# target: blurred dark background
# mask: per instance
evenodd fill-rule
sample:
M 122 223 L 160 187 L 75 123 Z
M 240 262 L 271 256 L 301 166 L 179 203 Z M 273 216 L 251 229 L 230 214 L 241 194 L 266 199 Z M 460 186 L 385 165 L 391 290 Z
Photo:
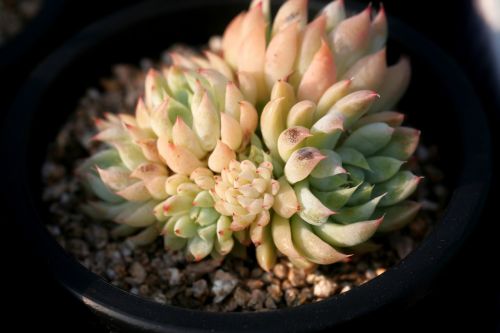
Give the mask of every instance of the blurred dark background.
M 425 298 L 410 307 L 365 320 L 345 329 L 371 329 L 389 331 L 417 331 L 440 328 L 448 331 L 461 329 L 464 325 L 474 325 L 479 332 L 500 332 L 500 279 L 496 269 L 499 263 L 497 234 L 494 230 L 499 221 L 491 194 L 486 209 L 478 226 L 463 249 L 445 271 Z M 402 20 L 436 43 L 458 62 L 480 97 L 489 122 L 495 144 L 493 150 L 497 151 L 500 104 L 500 0 L 464 0 L 428 2 L 385 0 L 384 5 L 388 13 Z M 60 332 L 108 332 L 87 309 L 59 286 L 31 252 L 28 245 L 20 243 L 11 213 L 6 206 L 2 211 L 4 248 L 1 272 L 6 281 L 2 283 L 7 299 L 2 298 L 8 310 L 5 325 L 15 323 L 15 327 Z M 7 59 L 1 57 L 5 48 L 0 48 L 0 120 L 2 120 L 17 91 L 36 65 L 67 39 L 92 22 L 139 1 L 135 0 L 44 0 L 52 5 L 52 11 L 44 23 L 32 30 L 17 47 L 21 52 Z M 8 163 L 8 156 L 3 156 L 4 163 Z M 498 162 L 495 157 L 495 169 Z

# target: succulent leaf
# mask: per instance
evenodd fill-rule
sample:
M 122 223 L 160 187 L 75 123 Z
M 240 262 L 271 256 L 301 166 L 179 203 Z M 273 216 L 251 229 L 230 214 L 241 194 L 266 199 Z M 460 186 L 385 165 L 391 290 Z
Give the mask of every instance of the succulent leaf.
M 349 256 L 340 252 L 339 252 L 324 241 L 313 232 L 311 226 L 296 215 L 291 220 L 291 230 L 294 243 L 297 247 L 297 249 L 304 257 L 312 262 L 323 265 L 331 264 L 347 258 Z
M 369 169 L 365 173 L 365 177 L 367 181 L 373 184 L 383 182 L 389 179 L 395 175 L 399 170 L 401 166 L 404 162 L 390 157 L 378 156 L 368 157 L 367 161 L 369 165 Z
M 377 230 L 383 220 L 383 216 L 381 219 L 366 221 L 361 221 L 346 225 L 331 223 L 326 223 L 320 226 L 312 226 L 317 235 L 324 241 L 333 246 L 342 247 L 349 247 L 358 245 L 370 239 Z
M 360 221 L 364 221 L 369 219 L 385 195 L 386 194 L 382 194 L 363 204 L 358 206 L 347 207 L 341 208 L 332 218 L 336 221 L 340 223 L 347 224 L 354 223 Z
M 412 128 L 404 127 L 396 127 L 390 140 L 388 144 L 381 150 L 377 152 L 377 155 L 384 156 L 392 157 L 403 161 L 408 159 L 415 151 L 418 145 L 419 140 L 420 136 L 420 131 Z
M 386 146 L 390 141 L 395 130 L 391 127 L 384 123 L 373 123 L 361 127 L 352 132 L 352 133 L 343 143 L 342 147 L 351 148 L 361 152 L 364 156 L 369 156 L 380 150 L 381 148 Z
M 307 182 L 303 181 L 296 184 L 294 187 L 295 192 L 300 205 L 300 209 L 298 214 L 302 219 L 308 223 L 315 225 L 319 225 L 325 223 L 329 217 L 336 213 L 330 209 L 323 204 L 310 190 Z
M 417 176 L 413 174 L 409 171 L 400 171 L 394 176 L 390 179 L 384 182 L 375 185 L 374 190 L 374 195 L 380 195 L 380 193 L 387 193 L 384 197 L 380 202 L 381 207 L 391 206 L 408 198 L 415 190 L 422 177 Z

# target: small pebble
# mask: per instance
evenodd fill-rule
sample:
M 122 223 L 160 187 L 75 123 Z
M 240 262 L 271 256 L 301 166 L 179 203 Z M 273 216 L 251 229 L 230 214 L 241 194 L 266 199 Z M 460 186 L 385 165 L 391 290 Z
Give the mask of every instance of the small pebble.
M 237 287 L 234 293 L 234 298 L 238 305 L 238 306 L 243 307 L 245 307 L 248 302 L 250 298 L 250 293 L 246 291 L 240 287 Z
M 266 297 L 265 293 L 261 290 L 259 289 L 255 289 L 251 291 L 251 293 L 250 298 L 247 303 L 248 307 L 252 308 L 256 310 L 259 310 L 263 308 Z
M 250 290 L 255 289 L 259 289 L 263 287 L 264 286 L 264 282 L 261 280 L 254 279 L 250 279 L 246 281 L 247 288 L 248 287 Z
M 85 238 L 94 248 L 99 249 L 103 249 L 106 245 L 108 241 L 108 233 L 106 229 L 100 226 L 96 225 L 92 225 L 90 226 L 84 230 Z
M 260 277 L 263 273 L 264 272 L 261 268 L 257 267 L 253 269 L 252 269 L 251 273 L 251 277 L 254 278 L 256 278 Z
M 304 270 L 299 269 L 295 268 L 293 268 L 289 270 L 288 275 L 288 279 L 293 287 L 300 287 L 304 286 L 305 282 L 305 274 Z
M 307 284 L 314 284 L 314 283 L 316 280 L 316 275 L 312 273 L 306 276 L 306 280 Z
M 267 291 L 271 298 L 276 302 L 280 302 L 280 301 L 282 297 L 283 293 L 279 285 L 271 284 L 273 285 L 271 285 L 267 287 Z
M 344 293 L 349 291 L 351 290 L 351 286 L 350 285 L 346 285 L 341 289 L 340 293 Z
M 223 306 L 223 311 L 226 312 L 230 312 L 235 311 L 238 306 L 238 305 L 237 301 L 233 298 L 230 298 Z
M 365 272 L 366 279 L 370 280 L 371 279 L 375 278 L 377 276 L 375 272 L 376 271 L 374 271 L 370 269 Z
M 297 289 L 295 288 L 292 288 L 285 290 L 284 296 L 286 304 L 290 307 L 296 305 L 294 304 L 297 299 L 299 293 Z
M 276 309 L 277 307 L 277 306 L 273 298 L 269 296 L 268 296 L 265 301 L 265 305 L 264 303 L 265 308 L 270 309 Z
M 139 288 L 139 295 L 143 296 L 144 297 L 148 297 L 150 293 L 150 289 L 148 285 L 146 284 L 141 284 Z
M 289 280 L 284 280 L 281 285 L 282 289 L 285 290 L 292 288 L 292 285 Z
M 47 227 L 50 233 L 53 237 L 57 237 L 61 235 L 61 231 L 59 226 L 55 225 L 47 225 Z
M 215 303 L 219 303 L 227 297 L 233 290 L 237 286 L 238 280 L 233 275 L 223 271 L 220 269 L 216 271 L 211 291 L 215 295 L 214 300 Z
M 238 265 L 236 268 L 236 270 L 241 278 L 247 278 L 250 274 L 250 270 L 246 267 L 242 265 Z
M 208 285 L 206 280 L 202 279 L 195 281 L 192 286 L 192 290 L 193 294 L 194 297 L 199 299 L 208 294 Z
M 68 251 L 76 256 L 81 258 L 85 257 L 89 255 L 89 251 L 87 243 L 80 239 L 72 239 L 67 243 L 67 247 Z
M 262 281 L 268 284 L 272 282 L 272 274 L 268 272 L 264 272 L 261 277 Z
M 300 292 L 298 298 L 298 304 L 300 305 L 304 304 L 312 298 L 313 294 L 309 288 L 302 288 Z
M 146 272 L 143 266 L 138 262 L 135 262 L 130 266 L 129 271 L 134 280 L 137 284 L 142 284 L 146 278 L 147 273 Z
M 274 275 L 278 278 L 282 280 L 287 277 L 288 272 L 288 268 L 284 265 L 279 263 L 274 266 L 273 271 Z
M 322 277 L 315 282 L 313 292 L 316 297 L 325 298 L 326 298 L 332 295 L 337 287 L 336 284 L 329 280 L 324 277 Z
M 153 292 L 152 298 L 153 300 L 162 304 L 166 304 L 167 298 L 166 300 L 165 294 L 158 290 L 154 294 Z
M 168 279 L 169 285 L 172 286 L 176 286 L 180 284 L 182 280 L 182 276 L 178 268 L 168 268 L 167 270 L 169 278 Z
M 426 161 L 429 159 L 430 155 L 428 149 L 422 145 L 419 145 L 417 148 L 416 153 L 415 153 L 417 157 L 420 161 Z
M 220 259 L 209 259 L 207 260 L 203 260 L 199 262 L 195 263 L 192 263 L 186 267 L 185 272 L 187 274 L 193 275 L 198 277 L 213 271 L 222 264 Z

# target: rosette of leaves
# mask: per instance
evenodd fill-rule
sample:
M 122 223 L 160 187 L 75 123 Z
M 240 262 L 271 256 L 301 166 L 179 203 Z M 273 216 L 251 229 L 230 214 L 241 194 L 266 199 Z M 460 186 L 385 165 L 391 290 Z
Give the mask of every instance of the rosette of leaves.
M 410 77 L 409 59 L 403 58 L 395 65 L 387 66 L 385 48 L 387 36 L 387 23 L 383 7 L 375 14 L 370 5 L 361 13 L 348 17 L 342 1 L 335 1 L 326 6 L 312 22 L 308 23 L 306 0 L 289 0 L 282 5 L 271 24 L 268 1 L 253 1 L 249 11 L 241 14 L 233 20 L 224 33 L 221 46 L 223 56 L 233 69 L 248 76 L 240 82 L 251 99 L 264 106 L 260 117 L 261 143 L 255 140 L 252 149 L 259 160 L 263 156 L 273 162 L 275 177 L 279 178 L 280 192 L 275 199 L 274 216 L 271 224 L 275 246 L 299 265 L 310 266 L 310 262 L 320 264 L 330 264 L 344 258 L 378 231 L 388 231 L 402 227 L 414 218 L 420 206 L 415 202 L 406 200 L 414 191 L 421 179 L 404 169 L 404 162 L 412 155 L 418 144 L 420 131 L 402 126 L 404 115 L 391 110 L 407 88 Z
M 345 258 L 375 234 L 400 228 L 413 219 L 419 208 L 419 203 L 407 200 L 421 179 L 404 169 L 404 164 L 412 155 L 419 141 L 419 131 L 402 125 L 404 115 L 391 110 L 407 88 L 410 76 L 409 62 L 405 57 L 394 65 L 387 67 L 385 49 L 387 25 L 383 7 L 375 14 L 370 6 L 359 14 L 347 16 L 342 1 L 337 0 L 326 6 L 312 22 L 308 23 L 306 0 L 289 0 L 282 5 L 271 24 L 269 1 L 253 1 L 248 12 L 241 13 L 229 25 L 221 39 L 211 43 L 212 49 L 202 56 L 190 50 L 170 52 L 173 65 L 160 72 L 152 71 L 146 76 L 144 101 L 139 99 L 135 115 L 109 115 L 95 123 L 100 131 L 95 137 L 112 147 L 89 158 L 80 168 L 88 186 L 99 200 L 87 203 L 84 208 L 92 217 L 112 220 L 122 224 L 115 234 L 139 233 L 129 239 L 138 244 L 148 243 L 161 233 L 169 249 L 186 249 L 190 257 L 199 260 L 208 255 L 224 255 L 235 249 L 236 244 L 255 244 L 258 263 L 267 271 L 274 265 L 278 250 L 299 267 L 309 268 L 316 264 L 331 264 Z
M 126 114 L 106 114 L 105 119 L 96 120 L 97 133 L 94 138 L 105 143 L 109 148 L 91 156 L 79 167 L 78 172 L 85 180 L 85 185 L 98 199 L 86 203 L 83 208 L 92 218 L 110 220 L 122 224 L 113 233 L 117 236 L 136 234 L 128 240 L 137 245 L 148 244 L 162 233 L 167 248 L 178 249 L 186 247 L 190 257 L 199 260 L 211 253 L 227 254 L 233 246 L 231 230 L 226 230 L 231 221 L 228 217 L 221 217 L 213 207 L 214 201 L 209 191 L 215 186 L 214 173 L 219 173 L 246 148 L 257 126 L 258 114 L 253 105 L 246 101 L 237 86 L 221 73 L 213 69 L 193 70 L 174 66 L 159 71 L 152 70 L 146 75 L 144 99 L 139 99 L 134 116 Z

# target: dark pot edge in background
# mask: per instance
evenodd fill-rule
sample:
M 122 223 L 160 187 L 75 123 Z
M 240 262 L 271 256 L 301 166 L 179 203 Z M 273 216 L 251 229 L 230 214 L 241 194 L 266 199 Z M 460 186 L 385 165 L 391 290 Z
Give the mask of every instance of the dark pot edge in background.
M 455 108 L 465 112 L 457 113 L 464 136 L 463 142 L 465 163 L 446 215 L 419 247 L 400 263 L 379 277 L 349 292 L 321 302 L 288 309 L 259 313 L 211 313 L 161 305 L 132 295 L 111 285 L 86 269 L 65 253 L 35 217 L 36 213 L 25 177 L 26 164 L 24 158 L 28 133 L 22 133 L 23 124 L 29 123 L 30 112 L 35 110 L 44 92 L 37 84 L 50 82 L 83 50 L 91 48 L 93 44 L 108 37 L 116 27 L 138 20 L 153 6 L 157 9 L 155 15 L 172 10 L 168 4 L 151 1 L 124 10 L 92 25 L 55 52 L 37 68 L 18 96 L 8 116 L 9 128 L 4 131 L 4 143 L 9 142 L 8 155 L 13 157 L 10 167 L 10 174 L 22 175 L 8 180 L 22 179 L 22 186 L 17 182 L 15 187 L 19 219 L 30 232 L 39 249 L 50 255 L 47 260 L 57 279 L 75 295 L 100 315 L 108 318 L 111 324 L 158 332 L 175 331 L 181 327 L 186 331 L 198 331 L 204 329 L 227 331 L 237 327 L 241 330 L 277 331 L 284 330 L 302 331 L 323 329 L 373 311 L 396 301 L 417 296 L 428 287 L 430 283 L 460 246 L 473 227 L 485 198 L 491 175 L 491 156 L 488 131 L 483 114 L 479 112 L 472 120 L 468 118 L 467 110 L 482 110 L 470 84 L 466 81 L 457 65 L 435 46 L 399 21 L 391 19 L 391 35 L 396 39 L 411 38 L 413 51 L 421 52 L 443 79 L 448 88 L 461 93 L 456 95 Z M 184 10 L 193 5 L 216 4 L 224 1 L 208 0 L 177 3 L 175 10 Z M 122 307 L 115 304 L 127 304 Z
M 11 66 L 18 63 L 41 41 L 41 37 L 51 28 L 56 20 L 63 12 L 65 0 L 44 0 L 39 11 L 26 25 L 19 33 L 8 40 L 0 47 L 0 71 L 7 69 Z

